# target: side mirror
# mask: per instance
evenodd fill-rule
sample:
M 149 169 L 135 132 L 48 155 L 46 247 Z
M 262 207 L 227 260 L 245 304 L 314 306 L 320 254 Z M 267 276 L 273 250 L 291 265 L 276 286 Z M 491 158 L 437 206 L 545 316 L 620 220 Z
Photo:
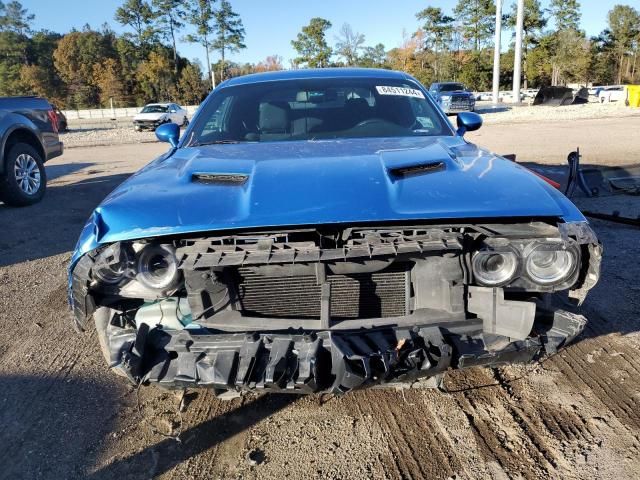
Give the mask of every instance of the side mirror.
M 159 141 L 164 142 L 168 142 L 173 148 L 177 147 L 180 134 L 180 128 L 177 124 L 173 123 L 165 123 L 156 128 L 155 134 Z
M 456 134 L 462 137 L 466 132 L 478 130 L 482 125 L 482 118 L 479 114 L 472 112 L 460 112 L 457 116 L 457 124 L 458 128 Z

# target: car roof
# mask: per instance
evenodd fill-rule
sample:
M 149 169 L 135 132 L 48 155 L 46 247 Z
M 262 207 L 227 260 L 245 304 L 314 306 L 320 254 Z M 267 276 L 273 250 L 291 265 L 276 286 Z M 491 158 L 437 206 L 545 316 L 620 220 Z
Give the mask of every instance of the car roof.
M 370 78 L 393 79 L 410 79 L 411 77 L 404 72 L 382 69 L 354 68 L 318 68 L 316 69 L 307 69 L 285 70 L 251 74 L 232 78 L 219 85 L 221 87 L 235 86 L 262 82 L 284 80 L 294 80 L 318 78 Z
M 149 103 L 144 106 L 168 106 L 172 104 L 168 102 L 166 103 Z

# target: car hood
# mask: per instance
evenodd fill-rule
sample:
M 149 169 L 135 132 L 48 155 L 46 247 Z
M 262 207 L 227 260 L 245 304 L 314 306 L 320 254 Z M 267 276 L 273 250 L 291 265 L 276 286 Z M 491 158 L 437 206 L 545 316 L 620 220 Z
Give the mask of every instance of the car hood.
M 157 112 L 153 113 L 140 113 L 134 116 L 132 120 L 146 120 L 153 121 L 158 120 L 166 116 L 168 114 L 165 112 Z
M 79 241 L 78 254 L 95 248 L 97 244 L 146 237 L 245 228 L 255 228 L 317 224 L 511 217 L 560 217 L 577 220 L 585 219 L 571 202 L 545 182 L 522 166 L 467 143 L 458 137 L 414 137 L 393 139 L 361 139 L 230 144 L 183 148 L 165 154 L 132 176 L 106 198 L 93 214 Z M 244 179 L 244 183 L 202 181 L 203 175 L 234 175 L 232 180 Z M 401 173 L 415 168 L 413 175 Z

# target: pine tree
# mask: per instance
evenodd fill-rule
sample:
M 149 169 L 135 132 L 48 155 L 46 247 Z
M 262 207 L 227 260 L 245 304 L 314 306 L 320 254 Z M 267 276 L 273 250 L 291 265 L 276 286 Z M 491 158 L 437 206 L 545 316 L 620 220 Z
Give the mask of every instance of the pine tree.
M 211 47 L 221 52 L 220 78 L 223 82 L 225 75 L 225 52 L 237 52 L 238 50 L 246 48 L 244 41 L 245 32 L 242 21 L 239 15 L 233 11 L 231 4 L 228 0 L 221 0 L 220 8 L 214 11 L 214 26 L 216 30 L 216 34 Z
M 328 67 L 332 51 L 326 41 L 326 31 L 333 25 L 328 20 L 317 17 L 310 19 L 310 23 L 302 28 L 302 32 L 298 33 L 296 40 L 290 41 L 299 56 L 293 60 L 296 66 L 304 64 L 308 67 Z
M 496 7 L 493 0 L 460 0 L 454 9 L 454 13 L 461 26 L 461 30 L 466 43 L 470 44 L 474 51 L 479 51 L 487 41 L 491 40 L 495 27 L 495 19 Z
M 570 29 L 577 31 L 580 31 L 581 11 L 580 12 L 581 6 L 578 0 L 551 0 L 550 2 L 549 11 L 555 22 L 556 30 L 560 31 Z
M 158 29 L 165 39 L 171 42 L 173 53 L 174 74 L 177 76 L 178 72 L 178 57 L 176 43 L 176 34 L 184 25 L 184 21 L 186 14 L 182 0 L 152 0 L 152 4 L 156 9 L 156 13 Z
M 207 69 L 211 83 L 211 87 L 215 89 L 215 78 L 211 68 L 210 49 L 210 39 L 215 31 L 212 21 L 214 17 L 213 0 L 190 0 L 187 13 L 187 19 L 191 25 L 195 27 L 196 33 L 187 35 L 184 39 L 191 43 L 198 43 L 205 47 L 207 65 Z
M 129 26 L 134 30 L 134 34 L 125 34 L 132 39 L 139 49 L 138 57 L 140 60 L 145 58 L 150 49 L 150 45 L 155 42 L 157 32 L 154 27 L 155 13 L 148 2 L 143 0 L 127 0 L 116 10 L 114 18 L 117 22 L 124 26 Z

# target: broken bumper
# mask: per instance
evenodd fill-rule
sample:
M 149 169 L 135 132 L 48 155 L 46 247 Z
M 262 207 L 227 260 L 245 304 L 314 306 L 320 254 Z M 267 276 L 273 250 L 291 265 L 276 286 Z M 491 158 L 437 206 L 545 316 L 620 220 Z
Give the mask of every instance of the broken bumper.
M 155 383 L 168 388 L 207 387 L 219 392 L 257 390 L 303 394 L 321 392 L 345 393 L 349 390 L 383 384 L 411 384 L 421 379 L 438 376 L 450 368 L 461 368 L 531 361 L 546 353 L 552 353 L 576 337 L 584 329 L 586 318 L 561 310 L 553 312 L 539 310 L 531 336 L 523 340 L 509 342 L 503 337 L 483 333 L 481 320 L 467 321 L 462 325 L 436 326 L 432 325 L 362 329 L 355 331 L 322 331 L 305 334 L 274 332 L 219 334 L 207 329 L 131 331 L 114 330 L 104 312 L 96 312 L 97 327 L 103 352 L 112 367 L 135 383 Z

